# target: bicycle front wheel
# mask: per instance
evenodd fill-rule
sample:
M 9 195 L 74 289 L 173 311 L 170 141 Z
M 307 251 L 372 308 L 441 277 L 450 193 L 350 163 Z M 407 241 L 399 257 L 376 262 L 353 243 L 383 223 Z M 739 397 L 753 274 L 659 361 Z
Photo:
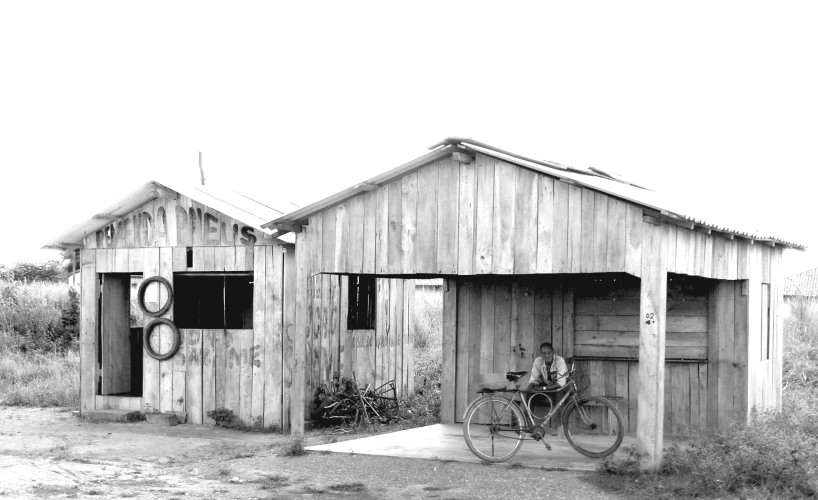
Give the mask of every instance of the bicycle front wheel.
M 571 402 L 563 412 L 562 423 L 566 438 L 573 448 L 583 455 L 593 458 L 602 458 L 610 455 L 616 451 L 622 442 L 625 430 L 622 417 L 616 406 L 604 397 L 592 396 L 582 396 Z
M 507 398 L 493 395 L 488 395 L 481 398 L 473 404 L 466 415 L 463 428 L 465 441 L 472 452 L 483 460 L 491 462 L 500 462 L 511 458 L 519 450 L 523 443 L 524 417 L 519 407 Z

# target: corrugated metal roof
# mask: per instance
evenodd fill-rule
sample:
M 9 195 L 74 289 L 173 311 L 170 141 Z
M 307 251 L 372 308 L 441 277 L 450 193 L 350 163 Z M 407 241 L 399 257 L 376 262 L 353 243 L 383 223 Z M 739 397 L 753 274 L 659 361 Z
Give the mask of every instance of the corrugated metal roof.
M 82 246 L 82 241 L 86 235 L 93 233 L 148 202 L 159 197 L 163 188 L 177 192 L 224 214 L 251 226 L 265 234 L 279 238 L 288 243 L 293 243 L 294 239 L 291 235 L 285 236 L 275 230 L 262 228 L 262 224 L 273 218 L 281 216 L 284 212 L 234 191 L 211 187 L 191 185 L 163 180 L 164 181 L 150 181 L 117 201 L 89 219 L 77 225 L 46 243 L 43 248 L 61 249 Z
M 783 238 L 742 227 L 742 222 L 729 220 L 729 215 L 719 214 L 715 217 L 711 214 L 707 216 L 679 201 L 674 195 L 664 194 L 645 188 L 599 169 L 578 168 L 546 160 L 538 160 L 500 149 L 472 139 L 464 138 L 448 138 L 430 147 L 433 151 L 425 156 L 333 195 L 299 210 L 270 221 L 264 225 L 270 227 L 304 224 L 311 215 L 341 203 L 363 191 L 362 186 L 369 190 L 388 183 L 410 171 L 437 160 L 453 152 L 466 150 L 477 152 L 552 176 L 567 182 L 582 186 L 622 199 L 658 212 L 667 219 L 683 225 L 693 225 L 754 240 L 783 245 L 804 250 L 805 245 Z
M 818 297 L 818 267 L 786 278 L 785 279 L 784 296 Z

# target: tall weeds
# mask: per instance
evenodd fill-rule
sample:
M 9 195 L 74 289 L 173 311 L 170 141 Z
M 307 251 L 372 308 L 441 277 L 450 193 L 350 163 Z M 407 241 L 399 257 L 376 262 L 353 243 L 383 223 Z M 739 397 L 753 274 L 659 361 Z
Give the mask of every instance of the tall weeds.
M 64 284 L 44 282 L 27 282 L 0 280 L 0 405 L 53 406 L 77 406 L 79 402 L 79 371 L 78 336 L 79 298 L 77 293 Z
M 55 352 L 76 347 L 78 340 L 78 332 L 79 298 L 77 292 L 69 288 L 66 284 L 49 282 L 27 282 L 0 280 L 0 332 L 6 332 L 12 335 L 3 341 L 0 347 L 17 349 L 23 351 L 46 351 Z
M 420 284 L 415 293 L 415 326 L 414 349 L 415 393 L 410 402 L 415 411 L 416 417 L 422 420 L 424 424 L 439 422 L 441 402 L 442 344 L 442 279 L 416 280 L 416 284 Z
M 818 390 L 818 303 L 815 299 L 797 298 L 789 302 L 790 313 L 784 322 L 784 351 L 783 384 L 785 393 L 789 390 L 800 388 L 813 388 Z
M 39 406 L 79 406 L 79 376 L 80 368 L 78 350 L 68 350 L 61 353 L 23 352 L 17 349 L 8 347 L 14 345 L 14 340 L 8 332 L 0 332 L 0 405 Z

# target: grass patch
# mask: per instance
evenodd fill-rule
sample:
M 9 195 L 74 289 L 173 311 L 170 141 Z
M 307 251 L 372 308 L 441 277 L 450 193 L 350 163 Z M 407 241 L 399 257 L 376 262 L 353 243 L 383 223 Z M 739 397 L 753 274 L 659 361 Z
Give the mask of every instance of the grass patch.
M 352 483 L 347 483 L 335 484 L 328 486 L 328 489 L 334 492 L 362 492 L 366 490 L 366 486 L 360 482 L 356 482 Z
M 207 416 L 215 421 L 215 426 L 245 432 L 272 433 L 281 433 L 281 427 L 274 425 L 264 427 L 262 421 L 262 417 L 258 417 L 252 425 L 247 425 L 242 422 L 238 416 L 234 414 L 233 410 L 225 408 L 219 408 L 205 412 Z
M 281 474 L 271 475 L 265 476 L 256 481 L 260 485 L 259 488 L 263 490 L 274 489 L 287 486 L 289 483 L 289 477 Z
M 294 439 L 288 444 L 283 446 L 281 453 L 281 455 L 287 457 L 291 457 L 302 456 L 306 454 L 306 450 L 304 448 L 302 439 Z
M 255 457 L 256 453 L 249 451 L 237 451 L 228 458 L 232 460 L 239 459 Z
M 64 406 L 79 407 L 79 378 L 80 364 L 78 351 L 70 350 L 60 354 L 34 352 L 24 353 L 15 349 L 0 351 L 0 404 L 14 406 L 32 406 L 41 407 Z M 0 333 L 0 337 L 11 335 L 7 333 Z

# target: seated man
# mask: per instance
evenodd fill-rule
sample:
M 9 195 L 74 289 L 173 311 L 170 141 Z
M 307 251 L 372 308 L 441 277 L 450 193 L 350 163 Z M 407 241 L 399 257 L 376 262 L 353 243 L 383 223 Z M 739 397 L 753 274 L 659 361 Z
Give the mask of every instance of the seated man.
M 555 354 L 551 343 L 545 342 L 540 345 L 540 350 L 541 356 L 535 359 L 531 371 L 531 376 L 528 389 L 537 389 L 551 391 L 556 391 L 549 394 L 552 406 L 562 398 L 564 393 L 561 389 L 565 386 L 568 375 L 568 369 L 565 361 L 562 357 Z M 551 435 L 556 435 L 560 425 L 561 409 L 552 419 L 554 431 Z

